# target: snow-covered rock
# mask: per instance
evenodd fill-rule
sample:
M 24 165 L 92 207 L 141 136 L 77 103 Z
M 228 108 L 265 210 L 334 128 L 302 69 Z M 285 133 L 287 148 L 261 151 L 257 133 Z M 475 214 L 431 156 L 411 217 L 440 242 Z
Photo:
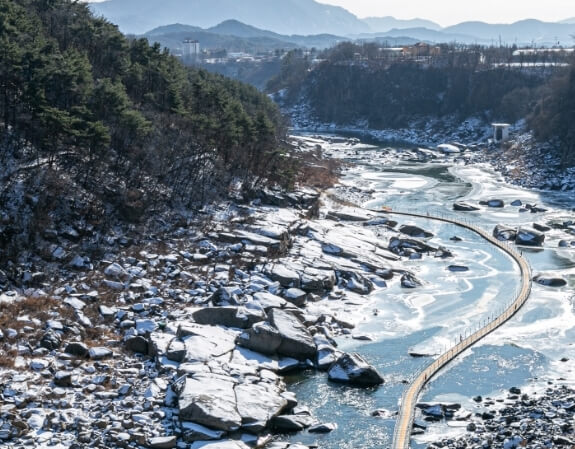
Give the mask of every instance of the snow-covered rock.
M 239 429 L 242 423 L 242 417 L 238 412 L 236 406 L 235 382 L 230 378 L 217 377 L 212 375 L 199 374 L 192 378 L 186 378 L 184 386 L 178 398 L 180 420 L 192 421 L 216 430 L 231 431 Z
M 363 357 L 356 353 L 346 353 L 341 356 L 338 359 L 328 371 L 328 375 L 330 380 L 337 382 L 347 383 L 351 385 L 367 387 L 382 384 L 384 380 L 374 367 L 369 364 Z
M 309 359 L 314 359 L 317 351 L 316 346 L 311 335 L 308 330 L 298 318 L 292 313 L 288 311 L 277 309 L 272 309 L 269 313 L 269 321 L 278 331 L 281 337 L 281 343 L 277 350 L 278 354 L 302 360 Z

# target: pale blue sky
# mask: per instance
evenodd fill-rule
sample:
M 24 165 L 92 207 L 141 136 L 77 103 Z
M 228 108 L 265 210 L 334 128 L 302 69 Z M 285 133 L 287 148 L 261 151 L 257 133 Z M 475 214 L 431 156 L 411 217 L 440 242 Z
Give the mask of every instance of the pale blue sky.
M 317 0 L 322 3 L 341 6 L 361 18 L 369 16 L 393 16 L 399 19 L 421 18 L 435 21 L 443 26 L 447 26 L 464 21 L 477 20 L 492 23 L 511 23 L 521 19 L 532 18 L 547 21 L 557 21 L 569 18 L 575 17 L 575 0 L 434 0 Z
M 443 26 L 447 26 L 466 21 L 482 21 L 492 23 L 511 23 L 522 19 L 533 18 L 545 21 L 558 21 L 575 17 L 575 0 L 433 0 L 315 0 L 321 3 L 341 6 L 361 18 L 391 16 L 400 19 L 422 18 L 434 21 Z M 103 0 L 84 0 L 90 2 Z

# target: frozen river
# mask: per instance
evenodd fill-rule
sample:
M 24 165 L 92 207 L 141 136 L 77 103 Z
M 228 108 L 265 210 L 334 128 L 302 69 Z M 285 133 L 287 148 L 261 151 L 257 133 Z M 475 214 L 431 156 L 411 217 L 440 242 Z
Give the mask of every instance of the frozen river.
M 426 219 L 408 219 L 401 217 L 398 221 L 417 225 L 433 233 L 430 244 L 447 248 L 456 256 L 452 259 L 426 257 L 422 260 L 405 261 L 404 266 L 415 273 L 425 284 L 415 289 L 404 289 L 396 282 L 372 295 L 365 312 L 365 318 L 353 332 L 370 336 L 371 342 L 342 337 L 337 340 L 341 350 L 359 352 L 384 375 L 385 384 L 376 389 L 362 390 L 329 383 L 324 373 L 306 373 L 289 379 L 302 405 L 307 405 L 321 422 L 337 422 L 338 430 L 326 435 L 296 434 L 290 440 L 332 449 L 389 447 L 399 400 L 408 380 L 432 361 L 435 356 L 502 310 L 513 298 L 519 283 L 518 269 L 510 258 L 477 235 L 457 226 Z M 522 310 L 506 324 L 459 357 L 426 387 L 420 400 L 457 402 L 472 413 L 481 409 L 471 398 L 478 395 L 496 398 L 513 385 L 526 390 L 542 388 L 549 382 L 561 378 L 575 384 L 575 313 L 573 304 L 575 280 L 575 247 L 559 248 L 559 240 L 575 241 L 575 237 L 564 230 L 547 231 L 544 247 L 536 249 L 522 248 L 535 273 L 543 272 L 562 276 L 568 280 L 567 287 L 555 288 L 535 284 L 530 298 Z M 486 166 L 467 166 L 452 158 L 441 158 L 433 162 L 413 162 L 399 149 L 338 141 L 320 143 L 329 153 L 350 163 L 342 180 L 343 191 L 360 192 L 361 207 L 376 209 L 387 206 L 397 210 L 453 214 L 453 201 L 464 201 L 475 205 L 482 200 L 497 198 L 505 202 L 505 208 L 483 208 L 475 212 L 457 212 L 458 215 L 491 232 L 496 224 L 527 227 L 575 220 L 573 194 L 536 192 L 509 185 Z M 443 436 L 463 430 L 440 423 L 430 425 L 424 434 L 413 439 L 412 446 L 421 447 Z M 520 207 L 509 204 L 517 200 L 547 208 L 545 213 L 522 212 Z M 470 267 L 466 272 L 451 272 L 446 267 L 454 263 Z M 373 417 L 371 412 L 382 409 L 389 411 L 390 417 Z M 425 355 L 414 358 L 410 353 Z M 461 241 L 451 240 L 456 235 Z

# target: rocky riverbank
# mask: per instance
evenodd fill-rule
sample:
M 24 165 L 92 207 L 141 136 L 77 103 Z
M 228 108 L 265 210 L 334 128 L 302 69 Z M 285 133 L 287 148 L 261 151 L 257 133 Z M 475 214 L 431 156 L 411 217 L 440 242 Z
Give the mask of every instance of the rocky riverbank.
M 416 266 L 427 258 L 446 258 L 453 267 L 459 267 L 456 253 L 446 251 L 429 231 L 353 206 L 370 199 L 373 193 L 367 186 L 342 186 L 326 195 L 307 188 L 290 194 L 267 190 L 251 203 L 228 203 L 214 209 L 199 222 L 178 222 L 151 236 L 114 230 L 97 252 L 87 252 L 77 231 L 67 226 L 50 230 L 50 250 L 19 266 L 11 266 L 11 276 L 0 275 L 0 440 L 5 447 L 106 448 L 223 448 L 270 447 L 275 449 L 298 448 L 305 446 L 281 441 L 281 435 L 306 429 L 310 432 L 331 432 L 336 425 L 317 420 L 287 388 L 283 375 L 300 370 L 322 370 L 330 381 L 373 387 L 386 381 L 386 373 L 379 373 L 361 356 L 339 350 L 334 337 L 339 335 L 364 340 L 370 337 L 355 332 L 354 325 L 375 312 L 369 294 L 396 285 L 409 290 L 421 285 Z M 402 158 L 417 160 L 460 157 L 422 149 L 379 153 L 381 162 Z M 297 141 L 301 151 L 313 151 L 322 141 L 308 138 Z M 353 140 L 345 142 L 338 158 L 361 151 Z M 17 274 L 21 287 L 14 289 L 11 280 Z
M 2 278 L 0 332 L 0 437 L 3 447 L 108 448 L 243 448 L 247 447 L 296 448 L 303 446 L 277 441 L 276 435 L 307 429 L 311 432 L 330 432 L 335 426 L 328 422 L 318 422 L 287 388 L 282 376 L 295 370 L 312 369 L 324 371 L 330 380 L 363 387 L 381 385 L 386 379 L 358 354 L 339 351 L 333 336 L 366 337 L 354 334 L 354 325 L 369 308 L 369 294 L 392 283 L 418 282 L 414 274 L 404 268 L 398 252 L 408 240 L 408 230 L 385 218 L 335 201 L 312 189 L 289 193 L 267 191 L 249 204 L 228 204 L 213 212 L 201 229 L 196 225 L 178 225 L 165 234 L 133 240 L 128 234 L 109 239 L 100 258 L 83 252 L 68 228 L 53 231 L 53 250 L 44 262 L 20 268 L 23 288 L 12 289 L 8 278 Z M 408 250 L 430 254 L 430 247 Z M 393 244 L 381 235 L 393 235 Z
M 523 392 L 518 388 L 512 386 L 504 397 L 490 398 L 475 397 L 476 410 L 465 410 L 456 404 L 420 404 L 423 419 L 418 424 L 419 431 L 427 426 L 425 422 L 446 420 L 453 425 L 465 426 L 467 433 L 463 436 L 452 438 L 444 438 L 427 446 L 428 449 L 447 448 L 474 448 L 483 449 L 494 448 L 511 449 L 525 447 L 539 448 L 568 447 L 575 445 L 575 433 L 573 425 L 575 410 L 575 390 L 565 385 L 553 385 L 543 391 Z
M 429 118 L 416 121 L 406 128 L 377 130 L 366 128 L 365 124 L 360 123 L 349 126 L 338 126 L 334 124 L 314 122 L 304 106 L 288 111 L 296 129 L 306 132 L 328 132 L 347 133 L 383 143 L 397 143 L 407 146 L 425 147 L 435 149 L 440 145 L 453 142 L 459 151 L 451 156 L 466 163 L 487 163 L 504 176 L 507 182 L 530 189 L 570 191 L 575 189 L 575 167 L 568 168 L 562 167 L 559 157 L 554 155 L 553 142 L 542 143 L 535 140 L 531 132 L 527 130 L 523 120 L 510 125 L 510 140 L 501 145 L 492 144 L 493 130 L 490 124 L 479 118 L 472 118 L 462 121 L 456 117 L 449 117 L 438 119 Z

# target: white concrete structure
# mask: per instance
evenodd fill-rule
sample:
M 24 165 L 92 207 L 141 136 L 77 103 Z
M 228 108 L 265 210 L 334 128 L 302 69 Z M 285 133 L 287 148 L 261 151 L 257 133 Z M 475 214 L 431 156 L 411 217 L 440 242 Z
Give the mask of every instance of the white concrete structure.
M 494 129 L 494 134 L 493 139 L 495 143 L 498 143 L 506 141 L 509 139 L 509 130 L 510 124 L 504 123 L 493 123 L 492 125 Z

